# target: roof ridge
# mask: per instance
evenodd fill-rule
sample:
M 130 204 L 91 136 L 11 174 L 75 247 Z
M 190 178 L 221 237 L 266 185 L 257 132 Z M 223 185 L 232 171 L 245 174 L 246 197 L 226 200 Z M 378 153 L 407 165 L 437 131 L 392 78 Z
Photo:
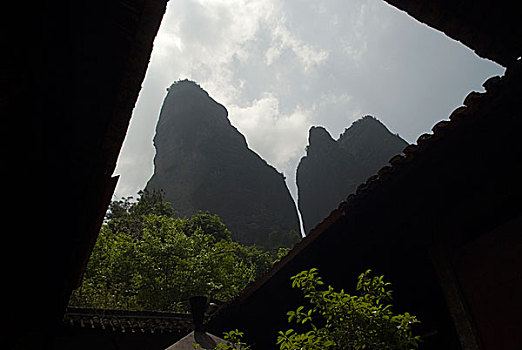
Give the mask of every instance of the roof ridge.
M 67 307 L 64 315 L 83 315 L 106 316 L 119 316 L 123 317 L 127 316 L 134 317 L 142 317 L 159 318 L 157 317 L 170 318 L 177 317 L 182 318 L 191 317 L 190 313 L 182 313 L 165 311 L 153 310 L 136 310 L 114 309 L 88 308 L 89 307 Z

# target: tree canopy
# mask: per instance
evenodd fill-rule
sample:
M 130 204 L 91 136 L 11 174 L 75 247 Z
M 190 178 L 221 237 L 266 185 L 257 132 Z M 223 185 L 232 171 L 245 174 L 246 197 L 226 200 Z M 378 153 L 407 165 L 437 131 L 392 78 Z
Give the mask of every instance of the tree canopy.
M 71 306 L 144 310 L 187 311 L 189 298 L 196 295 L 204 295 L 218 300 L 227 301 L 239 294 L 245 287 L 270 268 L 276 257 L 253 246 L 245 247 L 231 240 L 229 231 L 217 215 L 200 212 L 189 218 L 173 218 L 174 212 L 170 203 L 163 201 L 162 192 L 141 192 L 138 200 L 133 202 L 131 197 L 111 203 L 109 210 L 88 264 L 81 287 L 73 292 L 70 302 Z

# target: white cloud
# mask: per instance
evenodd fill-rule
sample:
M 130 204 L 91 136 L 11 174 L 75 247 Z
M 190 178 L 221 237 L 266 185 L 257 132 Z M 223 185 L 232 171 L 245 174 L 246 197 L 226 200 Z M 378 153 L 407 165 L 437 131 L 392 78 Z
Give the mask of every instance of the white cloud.
M 351 102 L 352 100 L 352 96 L 346 93 L 342 93 L 338 94 L 330 92 L 331 93 L 323 93 L 319 96 L 318 100 L 320 105 L 341 105 L 339 104 L 345 105 Z
M 191 1 L 175 1 L 169 2 L 166 14 L 156 40 L 150 66 L 150 70 L 159 75 L 169 82 L 187 77 L 197 81 L 203 85 L 210 82 L 214 85 L 221 81 L 218 91 L 222 91 L 223 87 L 232 85 L 230 69 L 235 61 L 243 62 L 249 59 L 250 52 L 244 47 L 246 43 L 254 39 L 262 23 L 272 16 L 274 9 L 274 2 L 266 0 L 249 1 L 243 0 L 228 1 L 224 0 L 218 1 L 193 0 Z M 228 99 L 234 98 L 234 91 L 229 89 L 224 95 Z
M 272 29 L 272 44 L 268 49 L 266 54 L 267 64 L 271 64 L 281 53 L 285 49 L 290 49 L 299 59 L 305 72 L 320 64 L 326 60 L 329 54 L 328 50 L 318 49 L 299 38 L 290 31 L 286 24 L 286 19 L 283 15 Z
M 307 142 L 307 132 L 312 123 L 311 120 L 311 111 L 305 109 L 300 106 L 296 106 L 292 112 L 288 114 L 281 113 L 279 106 L 279 100 L 272 93 L 267 93 L 260 99 L 254 100 L 251 105 L 243 108 L 236 105 L 231 105 L 227 107 L 229 113 L 229 117 L 234 126 L 235 126 L 245 134 L 249 147 L 255 151 L 277 169 L 287 174 L 291 173 L 295 170 L 289 168 L 290 163 L 303 152 Z

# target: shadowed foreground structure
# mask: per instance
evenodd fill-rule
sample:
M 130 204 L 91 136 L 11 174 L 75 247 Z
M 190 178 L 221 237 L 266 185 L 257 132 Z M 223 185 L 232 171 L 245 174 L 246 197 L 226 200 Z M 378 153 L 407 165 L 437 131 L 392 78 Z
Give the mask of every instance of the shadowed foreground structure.
M 116 310 L 81 308 L 67 308 L 58 335 L 54 341 L 53 349 L 58 350 L 81 349 L 116 349 L 139 350 L 143 349 L 154 350 L 163 350 L 192 330 L 192 318 L 190 314 L 184 314 L 165 312 Z
M 272 328 L 281 328 L 277 321 L 292 305 L 293 296 L 288 289 L 288 277 L 313 262 L 329 283 L 352 284 L 357 273 L 368 267 L 388 276 L 396 293 L 396 307 L 416 313 L 424 323 L 425 346 L 443 344 L 447 348 L 520 350 L 521 270 L 521 186 L 520 99 L 521 13 L 513 1 L 388 1 L 414 17 L 464 43 L 480 55 L 506 66 L 506 77 L 487 81 L 487 94 L 471 94 L 450 117 L 451 121 L 436 124 L 433 135 L 423 137 L 403 151 L 407 156 L 394 158 L 391 167 L 382 169 L 316 228 L 290 255 L 214 320 L 215 328 L 228 328 L 238 320 L 260 349 L 263 342 L 273 346 Z M 50 349 L 70 294 L 78 284 L 117 181 L 112 174 L 145 73 L 153 42 L 167 4 L 164 0 L 113 0 L 97 1 L 11 3 L 15 11 L 3 11 L 2 97 L 0 101 L 4 116 L 2 147 L 9 210 L 3 216 L 16 224 L 16 230 L 5 230 L 3 245 L 8 253 L 2 256 L 4 302 L 0 346 L 7 349 Z
M 78 286 L 118 179 L 112 175 L 145 74 L 156 34 L 166 7 L 166 0 L 112 0 L 68 1 L 56 0 L 31 4 L 16 2 L 10 4 L 12 11 L 3 11 L 2 26 L 2 74 L 3 88 L 0 108 L 4 114 L 2 146 L 5 169 L 3 183 L 15 191 L 7 196 L 11 202 L 4 217 L 17 224 L 17 228 L 4 236 L 3 247 L 11 253 L 2 255 L 2 268 L 4 300 L 0 345 L 1 349 L 50 348 L 65 311 L 71 291 Z

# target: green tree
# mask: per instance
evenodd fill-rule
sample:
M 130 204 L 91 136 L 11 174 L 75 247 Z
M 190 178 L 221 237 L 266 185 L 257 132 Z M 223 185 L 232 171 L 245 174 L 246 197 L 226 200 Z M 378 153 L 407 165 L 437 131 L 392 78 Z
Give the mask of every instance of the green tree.
M 306 350 L 328 349 L 358 350 L 362 349 L 375 350 L 404 350 L 416 348 L 420 340 L 418 336 L 413 335 L 413 325 L 419 322 L 416 317 L 407 313 L 395 315 L 391 311 L 391 293 L 388 289 L 390 283 L 384 282 L 383 276 L 371 277 L 371 271 L 367 270 L 359 276 L 357 286 L 358 295 L 349 295 L 342 290 L 338 292 L 330 286 L 322 290 L 323 283 L 316 269 L 300 272 L 292 278 L 292 287 L 300 289 L 310 303 L 309 307 L 300 306 L 294 311 L 288 312 L 288 320 L 295 323 L 300 328 L 299 332 L 293 329 L 279 332 L 277 343 L 282 350 L 308 349 Z
M 229 300 L 237 295 L 250 283 L 269 269 L 273 262 L 273 256 L 254 247 L 245 247 L 231 240 L 229 231 L 217 215 L 199 212 L 191 218 L 176 219 L 172 217 L 173 211 L 169 203 L 163 201 L 161 193 L 142 192 L 137 202 L 126 199 L 112 204 L 88 264 L 81 287 L 72 294 L 70 305 L 107 308 L 149 309 L 171 311 L 181 311 L 188 310 L 188 299 L 195 295 L 205 295 L 224 301 Z
M 135 298 L 137 285 L 134 279 L 135 267 L 137 262 L 134 247 L 134 243 L 130 236 L 126 235 L 115 235 L 105 224 L 101 230 L 99 236 L 88 263 L 80 288 L 73 292 L 69 303 L 74 306 L 108 308 L 124 308 L 129 309 L 136 308 L 136 302 Z
M 296 310 L 287 312 L 289 322 L 294 322 L 299 330 L 290 329 L 285 331 L 280 331 L 277 340 L 281 350 L 322 350 L 326 349 L 339 350 L 408 350 L 417 348 L 421 338 L 413 335 L 413 325 L 419 322 L 416 317 L 407 313 L 394 315 L 391 310 L 391 291 L 387 289 L 391 284 L 384 281 L 382 276 L 371 277 L 371 269 L 359 275 L 357 286 L 358 296 L 349 295 L 342 290 L 338 293 L 330 285 L 327 289 L 321 288 L 324 284 L 316 269 L 301 272 L 291 278 L 293 288 L 299 288 L 310 303 L 309 307 L 300 306 Z M 229 350 L 250 348 L 242 341 L 243 333 L 236 330 L 225 334 L 226 343 L 217 345 L 214 350 L 222 349 Z M 197 349 L 199 344 L 194 344 Z
M 206 212 L 199 211 L 191 217 L 186 220 L 183 228 L 184 232 L 190 235 L 199 230 L 200 230 L 205 234 L 213 236 L 216 241 L 223 239 L 227 240 L 231 240 L 231 233 L 225 225 L 220 219 L 217 214 L 212 215 L 208 211 Z
M 170 202 L 164 201 L 164 193 L 160 190 L 144 190 L 138 192 L 138 197 L 135 201 L 133 197 L 127 197 L 110 203 L 109 208 L 105 218 L 108 226 L 113 232 L 129 234 L 134 237 L 138 236 L 141 232 L 143 221 L 143 215 L 155 214 L 161 216 L 172 217 L 176 214 Z

